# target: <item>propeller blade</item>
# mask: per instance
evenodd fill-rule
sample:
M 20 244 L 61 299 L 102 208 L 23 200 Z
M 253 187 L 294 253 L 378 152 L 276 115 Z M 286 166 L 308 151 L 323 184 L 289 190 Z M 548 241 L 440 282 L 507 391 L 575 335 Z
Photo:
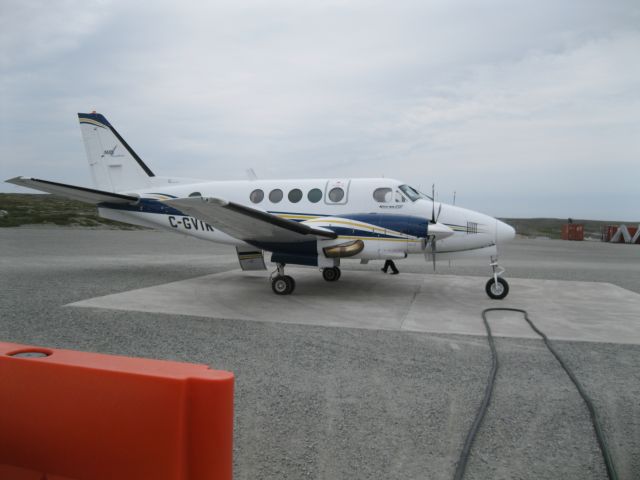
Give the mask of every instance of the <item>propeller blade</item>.
M 427 263 L 430 259 L 433 263 L 434 272 L 436 269 L 437 239 L 436 235 L 429 235 L 428 239 L 426 239 L 424 251 L 425 260 Z M 427 249 L 426 247 L 430 247 Z
M 432 184 L 432 212 L 431 223 L 436 223 L 435 214 L 435 184 Z
M 425 260 L 427 255 L 431 255 L 431 258 L 433 263 L 434 271 L 436 270 L 437 241 L 448 237 L 454 234 L 454 231 L 449 227 L 443 224 L 439 223 L 433 223 L 428 225 L 428 230 L 427 234 L 428 238 L 428 244 L 430 247 L 429 251 L 426 250 L 426 243 L 425 246 Z
M 436 238 L 434 235 L 432 238 L 432 257 L 433 267 L 434 273 L 436 270 L 436 250 L 437 252 L 436 243 Z
M 445 225 L 438 223 L 438 220 L 442 210 L 442 205 L 440 202 L 437 214 L 435 208 L 435 184 L 432 184 L 432 215 L 430 224 L 428 228 L 430 251 L 431 252 L 427 253 L 426 248 L 427 243 L 425 241 L 425 259 L 428 253 L 431 256 L 434 272 L 436 271 L 437 240 L 440 238 L 445 238 L 452 235 L 454 233 L 452 229 Z

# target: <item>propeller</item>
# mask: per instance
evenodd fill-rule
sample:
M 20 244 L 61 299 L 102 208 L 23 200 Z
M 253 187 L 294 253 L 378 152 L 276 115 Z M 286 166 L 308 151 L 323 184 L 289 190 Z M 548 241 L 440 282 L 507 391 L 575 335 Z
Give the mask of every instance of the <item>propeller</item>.
M 430 247 L 430 253 L 427 253 L 426 250 L 427 243 L 425 241 L 425 258 L 430 254 L 433 264 L 434 272 L 436 269 L 437 236 L 445 237 L 451 235 L 453 232 L 445 225 L 439 224 L 438 220 L 442 210 L 442 204 L 440 204 L 436 215 L 435 202 L 435 184 L 432 184 L 432 214 L 429 227 L 429 239 L 428 244 Z
M 432 200 L 433 198 L 432 205 L 432 214 L 431 223 L 433 224 L 437 223 L 442 209 L 442 205 L 440 202 L 439 206 L 437 215 L 436 216 L 435 209 L 435 184 L 432 184 Z
M 436 255 L 437 251 L 436 242 L 436 238 L 434 234 L 431 238 L 430 243 L 429 241 L 431 248 L 431 253 L 430 253 L 433 265 L 433 269 L 435 273 L 436 270 Z
M 435 210 L 435 184 L 432 184 L 432 214 L 431 223 L 436 223 Z

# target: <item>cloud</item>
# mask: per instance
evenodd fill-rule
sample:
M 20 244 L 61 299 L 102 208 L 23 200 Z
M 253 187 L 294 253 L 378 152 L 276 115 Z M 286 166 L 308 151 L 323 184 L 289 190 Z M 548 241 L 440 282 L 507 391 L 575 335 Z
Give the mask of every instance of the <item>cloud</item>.
M 583 177 L 585 169 L 594 183 L 602 178 L 601 174 L 612 168 L 617 172 L 638 172 L 637 161 L 640 151 L 640 125 L 637 114 L 640 109 L 640 67 L 634 60 L 640 41 L 640 33 L 632 32 L 590 41 L 578 47 L 558 53 L 532 53 L 515 62 L 479 66 L 462 82 L 441 88 L 440 92 L 422 99 L 404 114 L 402 121 L 396 123 L 398 130 L 405 130 L 410 141 L 421 136 L 427 139 L 424 144 L 409 144 L 409 148 L 425 153 L 432 151 L 434 157 L 457 163 L 459 167 L 479 172 L 484 169 L 495 170 L 515 163 L 522 175 L 509 177 L 517 191 L 534 178 L 547 185 L 554 183 L 565 191 L 579 192 L 582 186 L 568 182 L 566 176 L 556 176 L 561 172 L 574 172 L 572 177 Z M 632 176 L 623 176 L 621 183 L 631 188 Z
M 105 0 L 82 1 L 74 0 L 65 0 L 53 2 L 42 0 L 3 0 L 0 18 L 0 68 L 5 69 L 28 65 L 40 61 L 46 61 L 56 56 L 80 47 L 83 38 L 95 33 L 101 23 L 107 15 L 109 2 Z
M 532 214 L 532 202 L 513 202 L 514 195 L 532 198 L 544 193 L 537 205 L 539 215 L 554 215 L 568 192 L 583 201 L 585 217 L 597 207 L 589 192 L 622 190 L 625 195 L 636 196 L 633 178 L 638 178 L 640 68 L 635 58 L 640 45 L 639 6 L 632 1 L 561 3 L 548 1 L 517 5 L 504 1 L 460 2 L 429 1 L 379 2 L 193 2 L 60 2 L 53 8 L 37 2 L 3 2 L 0 95 L 0 162 L 8 174 L 40 174 L 44 165 L 58 165 L 56 179 L 78 183 L 90 181 L 84 167 L 83 150 L 74 116 L 77 111 L 97 109 L 105 113 L 138 152 L 161 173 L 219 179 L 243 177 L 245 168 L 253 167 L 259 175 L 272 177 L 321 176 L 376 176 L 382 174 L 408 179 L 426 189 L 434 180 L 444 193 L 456 190 L 469 207 L 504 215 Z M 623 207 L 611 202 L 607 206 L 614 217 Z

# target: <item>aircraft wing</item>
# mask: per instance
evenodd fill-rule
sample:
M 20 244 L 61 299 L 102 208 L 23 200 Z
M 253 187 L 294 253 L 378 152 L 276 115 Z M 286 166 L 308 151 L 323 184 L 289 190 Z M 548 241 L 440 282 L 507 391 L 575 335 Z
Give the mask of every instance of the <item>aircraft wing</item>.
M 138 201 L 138 197 L 82 187 L 33 178 L 23 177 L 16 177 L 5 181 L 9 183 L 41 191 L 92 204 L 96 204 L 105 202 L 110 203 L 134 203 Z
M 269 213 L 217 198 L 209 198 L 193 197 L 186 198 L 163 200 L 162 202 L 203 221 L 236 238 L 249 242 L 266 242 L 283 243 L 311 241 L 318 237 L 331 239 L 338 238 L 332 230 L 312 227 L 308 225 L 279 217 Z

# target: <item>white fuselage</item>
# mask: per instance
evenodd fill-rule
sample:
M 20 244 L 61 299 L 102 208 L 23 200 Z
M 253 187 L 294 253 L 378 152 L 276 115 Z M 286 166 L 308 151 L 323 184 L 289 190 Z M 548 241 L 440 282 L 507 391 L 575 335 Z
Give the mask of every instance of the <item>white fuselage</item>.
M 403 183 L 396 180 L 383 178 L 363 179 L 328 179 L 220 181 L 182 184 L 167 184 L 142 190 L 121 192 L 140 196 L 141 200 L 136 206 L 123 206 L 104 204 L 99 207 L 100 215 L 110 219 L 144 226 L 157 227 L 211 241 L 241 246 L 247 244 L 200 220 L 171 208 L 158 200 L 196 196 L 219 198 L 314 226 L 330 228 L 338 233 L 338 239 L 321 241 L 323 247 L 343 243 L 348 240 L 361 239 L 366 247 L 352 258 L 369 259 L 405 258 L 407 254 L 430 252 L 431 246 L 426 242 L 427 228 L 420 225 L 429 222 L 435 210 L 439 222 L 452 230 L 453 234 L 438 241 L 437 252 L 442 253 L 483 249 L 513 238 L 514 230 L 509 226 L 488 215 L 435 201 L 435 209 L 432 200 L 425 196 L 411 198 L 403 188 Z M 342 190 L 342 198 L 330 194 L 334 188 Z

